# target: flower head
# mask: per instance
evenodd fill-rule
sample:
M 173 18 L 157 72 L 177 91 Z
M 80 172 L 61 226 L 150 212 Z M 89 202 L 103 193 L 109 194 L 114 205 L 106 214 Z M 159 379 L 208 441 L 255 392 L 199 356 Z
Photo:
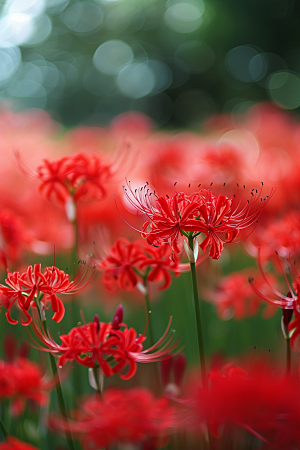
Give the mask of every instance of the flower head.
M 268 196 L 264 199 L 260 198 L 261 191 L 252 190 L 250 199 L 244 204 L 235 197 L 231 198 L 224 195 L 214 195 L 211 190 L 202 189 L 191 194 L 186 194 L 182 192 L 177 192 L 172 196 L 158 197 L 155 192 L 150 191 L 148 184 L 138 190 L 133 191 L 129 182 L 128 187 L 124 187 L 125 196 L 138 212 L 150 219 L 145 221 L 142 228 L 142 237 L 146 238 L 148 243 L 158 246 L 164 243 L 170 244 L 173 251 L 179 253 L 180 249 L 178 242 L 181 236 L 191 236 L 195 237 L 204 232 L 205 238 L 200 246 L 204 253 L 209 246 L 209 255 L 214 259 L 219 259 L 225 243 L 231 243 L 240 231 L 253 225 L 257 220 L 270 197 Z
M 29 310 L 30 306 L 37 307 L 41 304 L 46 306 L 49 302 L 54 313 L 53 318 L 56 322 L 60 322 L 64 315 L 64 306 L 57 294 L 70 294 L 78 292 L 84 288 L 92 278 L 87 276 L 88 271 L 81 265 L 73 281 L 69 281 L 69 275 L 55 266 L 47 267 L 42 272 L 41 264 L 35 264 L 34 267 L 29 266 L 25 273 L 7 271 L 7 277 L 5 281 L 8 286 L 0 285 L 0 306 L 4 306 L 8 310 L 6 313 L 7 320 L 12 324 L 17 324 L 16 320 L 12 319 L 10 312 L 12 306 L 17 301 L 19 307 L 26 317 L 26 321 L 22 319 L 22 325 L 29 325 L 32 320 Z
M 171 258 L 171 250 L 169 244 L 163 244 L 157 248 L 149 245 L 141 240 L 130 242 L 123 238 L 119 238 L 116 242 L 110 249 L 107 256 L 99 260 L 96 264 L 99 269 L 104 272 L 103 282 L 106 288 L 110 291 L 114 291 L 117 286 L 126 290 L 131 290 L 144 280 L 151 282 L 163 282 L 159 289 L 166 289 L 171 285 L 171 273 L 179 277 L 183 264 L 179 264 L 179 259 L 176 254 L 175 258 Z
M 300 335 L 300 305 L 299 301 L 300 283 L 300 263 L 298 255 L 292 254 L 286 259 L 288 274 L 285 273 L 281 261 L 277 252 L 275 254 L 275 260 L 286 282 L 288 293 L 285 295 L 280 292 L 271 284 L 270 280 L 266 275 L 263 269 L 262 265 L 260 249 L 258 249 L 258 264 L 265 283 L 268 287 L 273 296 L 266 295 L 262 290 L 257 287 L 256 281 L 253 277 L 249 279 L 251 287 L 256 294 L 268 302 L 283 309 L 283 327 L 291 331 L 291 346 L 294 347 L 298 336 Z M 289 322 L 285 323 L 286 319 L 284 310 L 293 310 L 296 319 L 291 322 L 292 314 L 289 315 Z
M 19 161 L 21 168 L 33 179 L 39 181 L 39 190 L 48 200 L 52 200 L 64 206 L 69 199 L 73 198 L 75 202 L 89 200 L 93 199 L 100 200 L 106 195 L 105 182 L 109 180 L 113 176 L 112 164 L 108 163 L 103 157 L 93 153 L 89 154 L 79 152 L 75 154 L 62 157 L 54 161 L 50 161 L 45 158 L 41 165 L 37 167 L 36 173 L 32 173 L 24 167 L 19 155 L 16 155 Z
M 299 447 L 300 435 L 298 426 L 300 415 L 300 386 L 298 380 L 292 377 L 283 377 L 274 374 L 274 369 L 266 367 L 265 362 L 249 372 L 231 364 L 226 366 L 220 370 L 215 369 L 210 372 L 208 387 L 199 387 L 197 394 L 181 403 L 187 407 L 186 414 L 186 427 L 201 430 L 201 424 L 208 423 L 211 433 L 222 442 L 229 438 L 233 439 L 237 430 L 244 430 L 252 434 L 265 443 L 269 444 L 270 447 L 290 449 Z
M 27 400 L 33 400 L 42 406 L 48 404 L 48 392 L 52 383 L 45 383 L 44 375 L 37 364 L 19 356 L 15 361 L 11 362 L 0 361 L 0 402 L 7 399 L 11 401 L 11 410 L 16 416 L 23 412 Z
M 232 273 L 218 283 L 213 290 L 206 290 L 205 295 L 216 307 L 219 317 L 224 320 L 230 319 L 233 315 L 238 320 L 257 314 L 260 308 L 262 301 L 258 295 L 251 288 L 248 282 L 249 278 L 249 270 L 237 272 Z M 257 285 L 266 296 L 272 292 L 266 283 L 259 272 L 255 277 Z M 263 317 L 268 318 L 274 313 L 275 315 L 276 307 L 268 303 L 264 303 L 266 307 L 262 313 Z M 270 274 L 267 276 L 269 283 L 276 285 L 276 278 Z
M 99 322 L 98 317 L 93 322 L 73 328 L 68 334 L 60 335 L 61 344 L 57 344 L 51 336 L 45 334 L 45 332 L 34 324 L 35 333 L 45 347 L 38 346 L 40 349 L 51 352 L 53 355 L 58 356 L 58 364 L 60 368 L 68 361 L 76 361 L 80 364 L 91 368 L 95 368 L 99 367 L 106 377 L 118 373 L 120 378 L 126 380 L 132 378 L 136 372 L 138 362 L 144 363 L 160 361 L 164 358 L 170 357 L 170 352 L 177 347 L 179 341 L 174 341 L 174 336 L 170 332 L 171 318 L 165 332 L 158 342 L 148 349 L 143 350 L 143 344 L 146 339 L 144 334 L 137 335 L 136 330 L 128 327 L 125 323 L 119 322 L 117 325 L 115 320 L 111 323 Z M 125 373 L 121 371 L 125 369 Z
M 75 437 L 81 441 L 84 450 L 95 450 L 101 448 L 106 448 L 118 444 L 129 444 L 138 443 L 142 445 L 151 442 L 151 449 L 160 448 L 163 443 L 162 439 L 169 431 L 173 424 L 173 417 L 174 413 L 173 409 L 170 405 L 168 399 L 162 398 L 155 399 L 151 391 L 145 388 L 135 388 L 125 391 L 114 389 L 110 389 L 104 392 L 102 400 L 96 396 L 86 398 L 81 406 L 80 410 L 74 412 L 74 420 L 67 422 L 64 418 L 57 416 L 51 416 L 49 425 L 55 430 L 67 431 L 71 430 Z

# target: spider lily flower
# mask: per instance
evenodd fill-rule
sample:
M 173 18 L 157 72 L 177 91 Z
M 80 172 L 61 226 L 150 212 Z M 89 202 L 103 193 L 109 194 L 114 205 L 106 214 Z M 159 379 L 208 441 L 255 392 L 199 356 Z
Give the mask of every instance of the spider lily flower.
M 292 310 L 295 315 L 295 319 L 291 322 L 292 314 L 287 312 L 283 311 L 283 315 L 282 324 L 284 335 L 291 338 L 291 345 L 293 349 L 295 346 L 297 337 L 300 335 L 300 306 L 299 302 L 300 280 L 300 272 L 299 261 L 295 255 L 289 255 L 287 262 L 288 273 L 291 279 L 291 283 L 282 266 L 281 261 L 277 252 L 275 254 L 275 261 L 280 269 L 287 285 L 288 293 L 287 295 L 280 293 L 270 282 L 263 270 L 262 265 L 260 247 L 258 250 L 258 264 L 265 283 L 276 298 L 271 298 L 263 293 L 257 288 L 256 281 L 252 278 L 249 279 L 250 284 L 254 292 L 259 296 L 268 302 L 281 308 L 284 310 Z
M 210 431 L 219 442 L 221 449 L 229 439 L 233 441 L 241 435 L 242 430 L 252 434 L 269 448 L 280 448 L 289 449 L 298 448 L 300 441 L 300 436 L 298 424 L 300 419 L 300 388 L 299 381 L 293 377 L 274 375 L 274 368 L 267 368 L 265 362 L 248 373 L 241 368 L 230 364 L 219 370 L 215 369 L 210 372 L 209 383 L 206 388 L 201 387 L 197 389 L 194 385 L 192 397 L 180 401 L 186 407 L 186 411 L 181 413 L 181 417 L 186 419 L 186 428 L 200 430 L 202 424 L 208 423 Z
M 127 444 L 136 444 L 140 448 L 156 449 L 166 445 L 165 438 L 174 425 L 174 409 L 167 398 L 163 397 L 155 399 L 151 391 L 145 388 L 133 388 L 128 390 L 109 389 L 104 392 L 102 400 L 97 396 L 87 397 L 81 405 L 80 410 L 73 412 L 74 419 L 67 422 L 66 418 L 56 415 L 50 416 L 49 427 L 55 431 L 72 432 L 75 438 L 79 439 L 84 450 L 95 450 L 101 448 L 109 448 L 116 445 Z
M 293 309 L 294 305 L 298 303 L 298 292 L 300 285 L 300 271 L 297 269 L 296 264 L 291 264 L 291 257 L 288 258 L 287 261 L 289 269 L 289 273 L 292 278 L 292 285 L 290 282 L 283 268 L 279 257 L 277 253 L 275 253 L 275 259 L 283 275 L 287 285 L 288 291 L 287 295 L 282 294 L 271 284 L 270 279 L 268 279 L 262 267 L 261 254 L 260 248 L 259 247 L 257 260 L 259 266 L 260 272 L 266 285 L 270 288 L 270 292 L 272 292 L 276 298 L 271 298 L 259 290 L 256 285 L 253 277 L 249 278 L 250 284 L 253 290 L 258 296 L 262 298 L 268 302 L 281 308 L 289 309 Z
M 120 378 L 126 381 L 135 375 L 137 368 L 137 363 L 141 363 L 156 362 L 169 357 L 171 352 L 178 346 L 179 340 L 175 341 L 174 336 L 170 329 L 172 317 L 170 319 L 166 331 L 156 344 L 149 348 L 144 350 L 143 345 L 146 339 L 145 333 L 137 335 L 136 329 L 130 328 L 123 322 L 119 323 L 117 329 L 115 323 L 109 323 L 99 322 L 98 319 L 91 323 L 73 328 L 67 335 L 60 335 L 61 344 L 57 344 L 54 340 L 51 335 L 47 335 L 43 329 L 35 324 L 33 324 L 34 332 L 43 346 L 36 344 L 40 350 L 47 351 L 58 357 L 58 366 L 61 367 L 68 361 L 76 361 L 80 364 L 90 368 L 99 368 L 108 377 L 114 374 L 118 373 Z M 122 369 L 126 369 L 126 373 L 121 373 Z
M 259 311 L 262 303 L 263 303 L 265 307 L 262 313 L 263 318 L 268 318 L 275 314 L 276 310 L 276 307 L 270 303 L 262 302 L 261 297 L 256 294 L 248 283 L 250 273 L 248 269 L 238 272 L 234 272 L 217 282 L 217 283 L 213 289 L 207 289 L 203 291 L 205 298 L 215 305 L 219 317 L 223 320 L 227 320 L 234 316 L 238 320 L 242 320 L 246 317 L 255 316 Z M 271 289 L 266 284 L 262 275 L 258 272 L 255 276 L 256 286 L 264 295 L 268 295 L 272 293 Z M 267 278 L 270 285 L 271 284 L 276 285 L 276 279 L 272 274 L 268 274 Z
M 49 200 L 53 199 L 65 207 L 69 198 L 73 198 L 75 203 L 81 200 L 90 200 L 92 199 L 101 200 L 106 194 L 104 183 L 111 178 L 112 173 L 110 164 L 106 163 L 100 156 L 93 154 L 76 153 L 75 155 L 63 157 L 56 161 L 52 162 L 44 159 L 44 163 L 37 168 L 36 177 L 39 182 L 39 191 Z
M 79 152 L 75 154 L 62 157 L 54 161 L 50 161 L 45 158 L 41 165 L 37 167 L 36 172 L 32 172 L 26 168 L 21 160 L 20 155 L 16 154 L 20 167 L 27 176 L 33 180 L 39 182 L 39 190 L 42 195 L 50 201 L 54 201 L 65 207 L 70 198 L 74 199 L 75 204 L 79 201 L 84 201 L 93 199 L 98 200 L 102 200 L 106 194 L 105 183 L 113 178 L 115 172 L 112 167 L 112 164 L 106 161 L 104 157 L 93 153 L 88 154 Z
M 209 246 L 209 256 L 214 259 L 219 259 L 225 243 L 230 243 L 234 240 L 241 230 L 248 228 L 255 223 L 274 192 L 263 199 L 260 197 L 262 188 L 259 192 L 252 189 L 250 199 L 244 204 L 235 197 L 231 199 L 224 195 L 214 195 L 211 190 L 202 189 L 192 194 L 186 194 L 182 192 L 177 192 L 172 196 L 158 197 L 155 192 L 150 190 L 148 184 L 137 190 L 133 191 L 129 182 L 124 189 L 125 197 L 134 208 L 149 219 L 144 222 L 141 232 L 142 237 L 146 238 L 149 244 L 158 246 L 164 243 L 170 244 L 174 253 L 181 252 L 178 242 L 181 236 L 194 237 L 204 232 L 205 238 L 200 246 L 204 253 Z
M 171 259 L 171 250 L 169 244 L 164 244 L 157 248 L 149 245 L 141 240 L 130 242 L 123 238 L 119 238 L 116 242 L 109 250 L 107 256 L 96 261 L 96 266 L 104 273 L 103 280 L 105 287 L 112 292 L 118 287 L 125 290 L 132 290 L 146 279 L 149 282 L 154 282 L 163 283 L 157 288 L 161 290 L 169 288 L 172 280 L 171 273 L 177 278 L 186 268 L 186 264 L 179 264 L 179 259 L 177 255 Z
M 40 307 L 39 302 L 46 307 L 49 302 L 54 313 L 52 319 L 59 323 L 63 318 L 65 309 L 63 303 L 56 294 L 70 294 L 77 293 L 85 288 L 89 282 L 93 273 L 88 277 L 89 270 L 81 263 L 73 281 L 69 281 L 69 275 L 55 266 L 47 267 L 42 272 L 41 264 L 35 264 L 34 267 L 29 266 L 25 273 L 7 271 L 7 277 L 5 281 L 8 286 L 0 285 L 0 306 L 4 306 L 8 310 L 5 314 L 9 323 L 14 324 L 19 322 L 11 317 L 11 308 L 16 301 L 19 307 L 26 317 L 26 320 L 22 319 L 22 325 L 29 325 L 32 320 L 29 310 L 30 306 L 35 307 Z
M 47 405 L 49 400 L 49 391 L 55 387 L 55 381 L 46 381 L 46 380 L 38 365 L 24 357 L 19 357 L 14 361 L 10 362 L 0 361 L 0 402 L 4 400 L 10 400 L 11 402 L 10 408 L 13 415 L 18 416 L 25 410 L 26 401 L 33 401 L 37 403 L 41 406 Z

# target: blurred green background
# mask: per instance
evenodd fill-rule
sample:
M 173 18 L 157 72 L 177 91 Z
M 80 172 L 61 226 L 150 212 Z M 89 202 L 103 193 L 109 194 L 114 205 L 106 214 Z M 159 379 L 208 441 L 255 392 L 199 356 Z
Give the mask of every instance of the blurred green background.
M 141 111 L 150 116 L 160 126 L 175 127 L 198 126 L 205 118 L 217 112 L 242 112 L 254 103 L 270 98 L 284 108 L 297 111 L 300 104 L 300 80 L 299 3 L 292 0 L 225 0 L 25 0 L 1 0 L 0 5 L 0 98 L 11 102 L 16 109 L 35 107 L 45 109 L 67 126 L 82 124 L 106 124 L 117 114 L 131 110 Z

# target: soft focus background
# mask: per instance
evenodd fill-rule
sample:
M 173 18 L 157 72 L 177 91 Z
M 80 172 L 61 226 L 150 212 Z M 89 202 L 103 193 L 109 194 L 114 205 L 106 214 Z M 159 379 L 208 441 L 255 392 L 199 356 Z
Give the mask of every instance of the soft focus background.
M 300 73 L 299 4 L 293 0 L 244 0 L 166 0 L 0 0 L 0 99 L 10 101 L 15 109 L 40 108 L 50 111 L 53 116 L 68 126 L 83 124 L 107 124 L 115 116 L 125 111 L 136 110 L 147 114 L 159 125 L 170 127 L 197 127 L 207 117 L 217 112 L 243 112 L 255 102 L 270 99 L 287 110 L 298 110 L 300 103 Z

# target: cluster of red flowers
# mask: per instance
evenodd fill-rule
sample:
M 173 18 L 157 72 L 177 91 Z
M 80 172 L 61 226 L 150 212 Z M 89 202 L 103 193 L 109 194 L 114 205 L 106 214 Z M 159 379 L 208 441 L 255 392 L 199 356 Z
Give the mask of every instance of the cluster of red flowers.
M 189 436 L 201 435 L 199 440 L 210 440 L 210 448 L 246 448 L 250 433 L 257 448 L 277 448 L 292 450 L 300 447 L 300 385 L 293 373 L 289 348 L 299 350 L 300 322 L 300 281 L 299 246 L 300 242 L 299 195 L 299 126 L 283 113 L 266 104 L 252 109 L 237 125 L 223 115 L 207 124 L 205 138 L 192 133 L 155 133 L 149 120 L 140 115 L 120 116 L 107 129 L 83 128 L 66 131 L 59 142 L 63 151 L 57 159 L 57 139 L 52 139 L 57 126 L 45 115 L 40 118 L 34 114 L 24 122 L 24 115 L 0 112 L 1 148 L 24 148 L 31 167 L 37 167 L 36 171 L 26 170 L 28 180 L 1 154 L 0 201 L 0 266 L 8 270 L 5 283 L 0 284 L 0 305 L 10 324 L 16 324 L 12 307 L 21 311 L 22 325 L 31 325 L 33 346 L 50 354 L 55 375 L 54 355 L 59 367 L 74 362 L 84 367 L 98 393 L 82 400 L 80 409 L 74 411 L 71 422 L 66 419 L 66 410 L 50 416 L 49 425 L 53 429 L 78 439 L 85 450 L 132 445 L 145 450 L 160 448 L 167 444 L 167 436 L 174 432 L 178 447 L 190 448 Z M 149 335 L 152 341 L 145 350 L 146 330 L 141 334 L 123 322 L 123 308 L 119 306 L 112 320 L 100 321 L 97 314 L 92 322 L 74 325 L 67 334 L 62 328 L 58 339 L 54 338 L 56 323 L 47 328 L 45 309 L 52 309 L 54 322 L 62 322 L 66 309 L 59 294 L 80 293 L 89 283 L 93 270 L 82 264 L 72 282 L 66 272 L 50 265 L 43 269 L 35 255 L 53 254 L 53 243 L 60 258 L 66 259 L 65 250 L 84 257 L 94 249 L 93 243 L 102 229 L 108 229 L 114 244 L 102 258 L 92 255 L 107 291 L 140 289 L 145 292 L 150 283 L 157 283 L 160 290 L 168 290 L 173 279 L 191 265 L 180 263 L 184 248 L 190 263 L 196 263 L 199 246 L 212 272 L 202 276 L 201 294 L 215 304 L 219 317 L 241 319 L 257 313 L 264 299 L 264 317 L 269 318 L 277 307 L 282 308 L 284 336 L 287 344 L 287 377 L 275 373 L 263 363 L 263 368 L 245 371 L 233 365 L 211 371 L 208 378 L 202 374 L 202 386 L 187 382 L 193 391 L 187 397 L 183 380 L 185 361 L 171 327 L 171 319 L 161 338 L 155 344 L 150 328 Z M 47 405 L 49 385 L 43 379 L 39 366 L 20 356 L 16 361 L 0 362 L 1 433 L 7 434 L 2 422 L 6 405 L 11 399 L 10 410 L 17 414 L 23 413 L 26 400 Z M 102 389 L 102 376 L 131 380 L 136 373 L 138 363 L 160 362 L 162 367 L 162 384 L 168 397 L 155 398 L 148 389 Z M 130 152 L 137 161 L 123 192 L 115 177 L 116 166 L 105 157 L 105 152 L 119 146 L 125 132 L 130 139 Z M 226 278 L 219 274 L 234 254 L 227 244 L 245 241 L 242 267 L 249 256 L 258 256 L 259 273 L 253 269 L 232 273 Z M 0 450 L 34 450 L 31 446 L 8 436 L 0 445 Z M 183 290 L 173 289 L 174 304 L 179 291 L 185 308 L 189 301 Z M 140 232 L 143 240 L 132 240 L 132 228 Z M 269 195 L 263 198 L 261 181 L 266 184 Z M 188 310 L 182 321 L 189 332 Z M 165 304 L 160 310 L 160 320 L 165 318 Z M 276 201 L 269 201 L 277 184 Z M 266 272 L 271 260 L 275 274 Z M 210 291 L 207 286 L 212 278 L 215 289 Z M 33 179 L 39 183 L 39 190 L 29 181 Z M 142 162 L 137 159 L 140 148 L 143 153 Z M 141 179 L 150 181 L 139 189 Z M 121 180 L 128 175 L 122 166 Z M 91 295 L 91 301 L 99 298 L 98 292 Z M 115 192 L 117 207 L 112 207 Z M 192 264 L 194 288 L 196 275 Z M 39 159 L 43 148 L 43 164 Z M 197 325 L 200 313 L 196 308 Z M 65 208 L 67 217 L 57 203 Z M 56 373 L 54 383 L 60 379 Z

